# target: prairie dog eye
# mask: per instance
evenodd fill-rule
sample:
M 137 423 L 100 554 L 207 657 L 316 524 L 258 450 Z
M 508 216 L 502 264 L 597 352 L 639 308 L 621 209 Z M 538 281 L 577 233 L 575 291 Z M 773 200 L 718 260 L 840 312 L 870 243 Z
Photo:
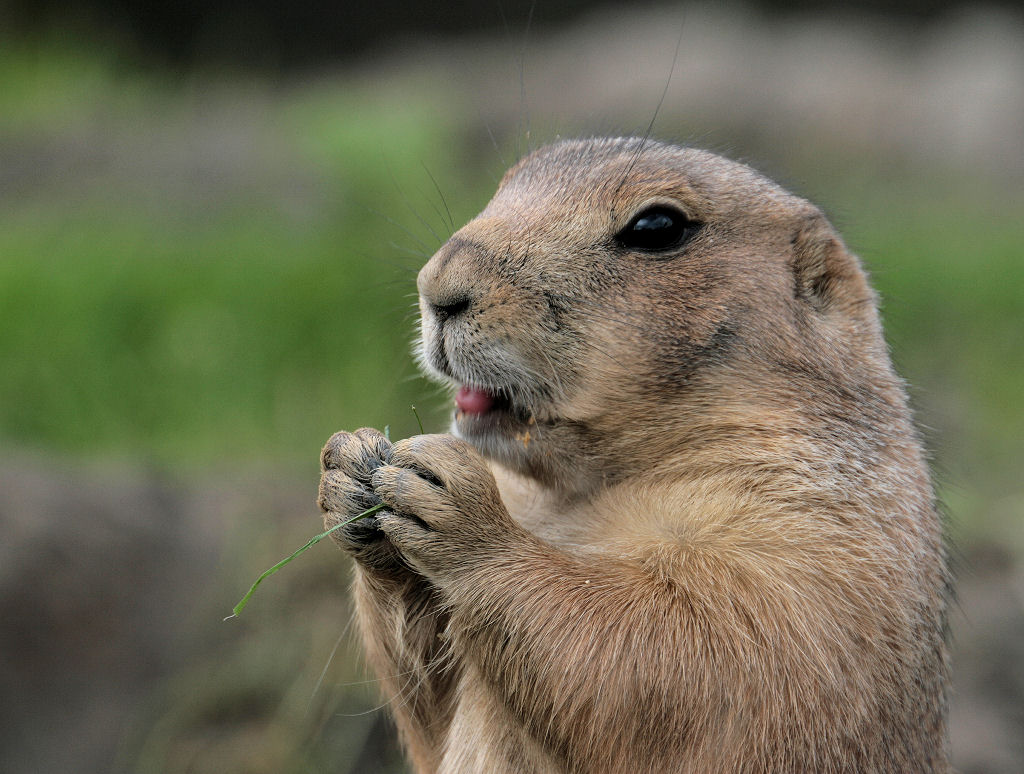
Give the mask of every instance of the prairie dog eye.
M 626 247 L 650 251 L 664 251 L 682 246 L 703 225 L 691 220 L 679 210 L 663 205 L 655 205 L 642 210 L 615 236 L 616 241 Z

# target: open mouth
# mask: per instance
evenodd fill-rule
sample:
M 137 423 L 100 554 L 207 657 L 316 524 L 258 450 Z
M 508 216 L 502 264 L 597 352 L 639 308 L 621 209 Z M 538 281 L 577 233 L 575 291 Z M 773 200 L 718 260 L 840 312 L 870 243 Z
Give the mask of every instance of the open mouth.
M 520 426 L 535 424 L 531 414 L 522 410 L 507 394 L 474 385 L 461 385 L 455 396 L 456 411 L 455 418 L 460 429 L 472 435 L 497 431 L 511 431 Z
M 455 397 L 456 410 L 455 419 L 457 434 L 474 444 L 485 454 L 495 455 L 500 459 L 509 459 L 510 449 L 519 449 L 520 443 L 524 451 L 529 449 L 531 438 L 536 429 L 536 420 L 532 413 L 521 409 L 509 395 L 472 385 L 462 385 L 458 390 Z
M 457 392 L 455 398 L 458 419 L 465 419 L 485 421 L 489 419 L 496 420 L 502 417 L 512 418 L 516 412 L 508 396 L 502 393 L 471 385 L 462 385 Z
M 459 389 L 455 397 L 456 406 L 461 413 L 472 416 L 481 416 L 494 411 L 509 410 L 509 400 L 501 395 L 483 388 L 463 384 Z

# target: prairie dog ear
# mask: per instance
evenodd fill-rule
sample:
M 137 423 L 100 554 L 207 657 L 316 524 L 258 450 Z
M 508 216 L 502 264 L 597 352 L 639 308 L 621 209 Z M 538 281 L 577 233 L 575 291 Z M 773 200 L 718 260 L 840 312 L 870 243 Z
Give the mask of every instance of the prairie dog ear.
M 835 230 L 819 210 L 806 216 L 792 240 L 793 251 L 792 262 L 796 298 L 805 300 L 821 312 L 836 303 L 843 305 L 862 300 L 871 294 L 858 261 L 848 250 Z

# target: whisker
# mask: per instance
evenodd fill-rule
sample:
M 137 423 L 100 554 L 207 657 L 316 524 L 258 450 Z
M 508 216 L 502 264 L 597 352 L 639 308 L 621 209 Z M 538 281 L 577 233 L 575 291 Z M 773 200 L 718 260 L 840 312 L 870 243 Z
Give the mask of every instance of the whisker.
M 478 108 L 478 117 L 483 125 L 488 135 L 502 165 L 503 169 L 508 169 L 510 165 L 507 162 L 501 150 L 500 149 L 489 122 L 483 119 L 482 113 Z M 495 180 L 496 186 L 499 181 Z
M 401 245 L 389 240 L 388 244 L 391 248 L 407 254 L 407 255 L 424 261 L 430 258 L 430 254 L 425 254 L 418 250 Z M 401 266 L 404 269 L 411 272 L 418 272 L 418 267 Z
M 525 140 L 527 153 L 532 152 L 530 130 L 531 132 L 529 111 L 526 99 L 525 78 L 525 60 L 529 34 L 536 5 L 536 0 L 531 0 L 529 11 L 524 31 L 519 59 L 520 103 L 520 132 L 523 127 L 523 121 L 525 121 Z
M 432 255 L 434 251 L 411 231 L 406 227 L 392 218 L 377 210 L 362 204 L 361 207 L 372 214 L 383 219 L 389 224 L 399 229 L 404 233 L 412 240 L 421 247 L 423 251 L 423 255 Z
M 385 166 L 388 171 L 388 175 L 392 182 L 404 205 L 409 211 L 430 233 L 437 241 L 439 246 L 445 241 L 434 229 L 430 224 L 412 205 L 405 193 L 399 185 L 390 165 L 385 160 Z
M 672 62 L 664 87 L 648 126 L 631 160 L 617 186 L 614 190 L 611 197 L 613 216 L 615 212 L 615 202 L 618 195 L 640 157 L 651 135 L 654 125 L 662 107 L 671 83 L 677 63 L 685 25 L 685 21 L 681 26 L 674 50 Z
M 321 686 L 329 668 L 333 661 L 340 645 L 350 629 L 355 618 L 354 609 L 349 615 L 348 620 L 338 637 L 318 678 L 311 693 L 307 703 L 306 712 L 308 714 L 311 708 L 314 699 Z
M 446 200 L 442 191 L 436 180 L 427 167 L 425 162 L 421 162 L 422 167 L 433 185 L 437 193 L 440 198 L 446 214 L 447 214 L 447 224 L 449 228 L 449 236 L 456 231 L 454 220 Z M 435 208 L 438 216 L 443 218 L 440 212 Z
M 343 688 L 354 687 L 364 685 L 369 685 L 407 676 L 415 673 L 418 670 L 411 669 L 405 671 L 380 677 L 357 681 L 350 681 L 339 683 L 333 683 L 332 685 L 337 688 Z

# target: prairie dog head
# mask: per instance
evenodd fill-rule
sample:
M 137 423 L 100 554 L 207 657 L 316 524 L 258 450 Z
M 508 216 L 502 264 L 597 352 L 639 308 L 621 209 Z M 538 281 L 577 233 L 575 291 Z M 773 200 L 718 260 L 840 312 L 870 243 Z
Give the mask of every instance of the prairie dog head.
M 676 432 L 696 412 L 740 392 L 755 400 L 774 395 L 779 365 L 812 363 L 857 379 L 889 373 L 872 294 L 858 265 L 817 209 L 742 165 L 703 151 L 629 138 L 564 141 L 539 149 L 508 171 L 485 211 L 455 234 L 422 269 L 418 278 L 422 331 L 419 357 L 425 369 L 457 390 L 454 431 L 505 467 L 552 485 L 581 491 L 633 464 L 642 465 L 646 452 L 640 437 Z

